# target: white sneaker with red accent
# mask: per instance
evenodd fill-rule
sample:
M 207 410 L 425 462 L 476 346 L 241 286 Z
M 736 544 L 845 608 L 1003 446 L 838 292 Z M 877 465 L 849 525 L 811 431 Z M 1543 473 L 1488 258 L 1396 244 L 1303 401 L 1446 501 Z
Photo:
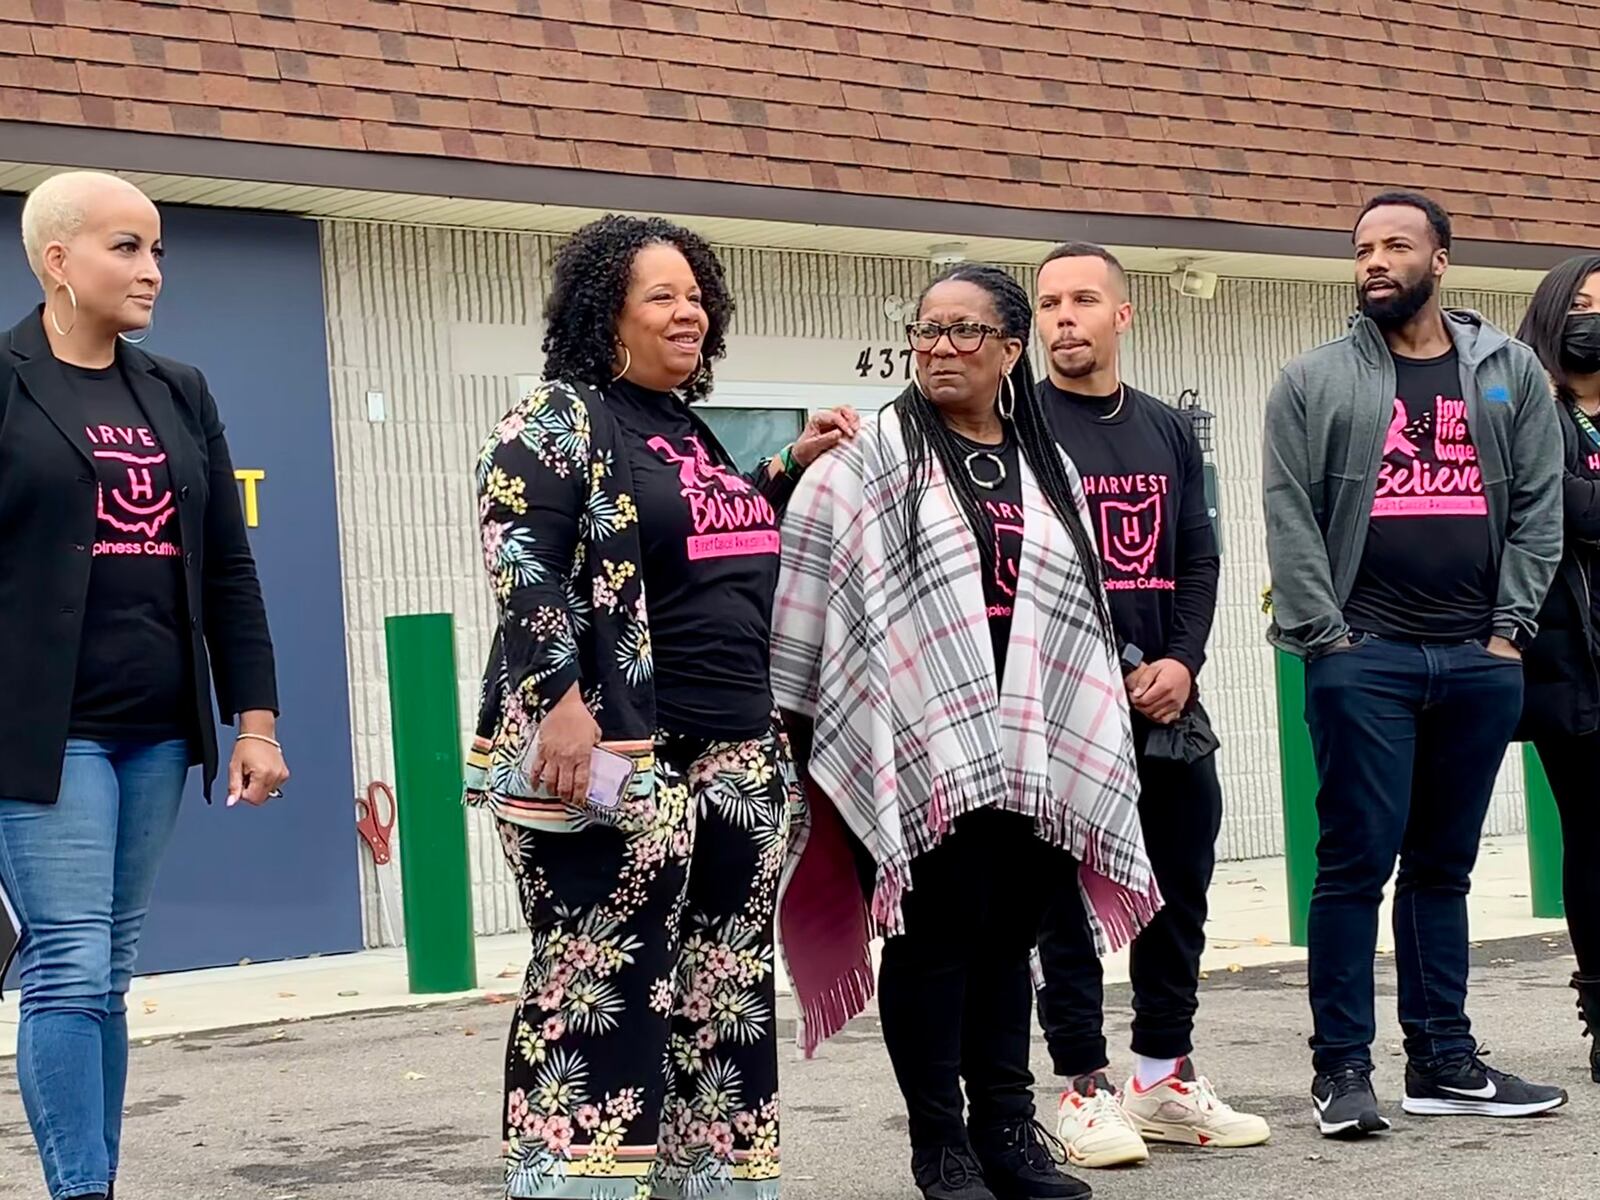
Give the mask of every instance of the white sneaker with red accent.
M 1060 1098 L 1057 1135 L 1065 1147 L 1069 1164 L 1076 1167 L 1093 1169 L 1132 1165 L 1145 1162 L 1150 1155 L 1146 1144 L 1124 1114 L 1115 1092 L 1104 1072 L 1079 1078 Z
M 1136 1080 L 1130 1080 L 1120 1102 L 1127 1119 L 1145 1140 L 1209 1147 L 1238 1148 L 1264 1144 L 1270 1139 L 1270 1127 L 1264 1118 L 1235 1111 L 1218 1097 L 1210 1081 L 1197 1075 L 1186 1057 L 1173 1074 L 1148 1089 L 1139 1088 Z

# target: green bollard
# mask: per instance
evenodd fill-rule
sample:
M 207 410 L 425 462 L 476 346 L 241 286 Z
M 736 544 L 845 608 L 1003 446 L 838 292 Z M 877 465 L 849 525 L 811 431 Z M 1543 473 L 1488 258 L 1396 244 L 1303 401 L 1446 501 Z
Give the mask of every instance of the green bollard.
M 1275 651 L 1280 765 L 1285 843 L 1285 856 L 1291 945 L 1303 947 L 1307 944 L 1307 924 L 1310 901 L 1316 876 L 1316 847 L 1320 832 L 1316 809 L 1316 798 L 1319 784 L 1312 747 L 1304 711 L 1305 687 L 1304 663 L 1300 658 L 1279 649 Z
M 1559 919 L 1565 916 L 1563 889 L 1563 838 L 1558 809 L 1544 769 L 1533 745 L 1527 742 L 1523 748 L 1527 826 L 1527 845 L 1531 887 L 1532 913 L 1533 917 Z
M 387 661 L 396 772 L 397 809 L 409 984 L 412 993 L 458 992 L 476 988 L 477 978 L 465 814 L 461 804 L 463 769 L 452 615 L 441 613 L 386 618 Z

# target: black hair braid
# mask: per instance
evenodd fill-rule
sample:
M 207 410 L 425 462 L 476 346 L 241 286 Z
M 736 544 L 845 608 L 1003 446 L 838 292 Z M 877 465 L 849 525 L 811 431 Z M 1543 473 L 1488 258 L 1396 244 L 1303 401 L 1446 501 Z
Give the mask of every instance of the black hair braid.
M 1014 406 L 1009 428 L 1047 500 L 1070 536 L 1082 570 L 1102 636 L 1115 653 L 1111 622 L 1101 578 L 1098 549 L 1081 519 L 1066 466 L 1042 407 L 1026 348 L 1032 329 L 1032 304 L 1020 283 L 998 267 L 960 263 L 932 279 L 918 299 L 919 311 L 931 289 L 944 281 L 967 281 L 984 289 L 991 296 L 1004 337 L 1021 339 L 1025 347 L 1008 376 Z M 931 457 L 936 456 L 975 539 L 984 570 L 993 571 L 995 552 L 979 492 L 963 464 L 967 453 L 933 404 L 915 384 L 893 402 L 903 432 L 910 478 L 904 505 L 909 571 L 914 577 L 922 539 L 917 517 L 931 477 Z
M 703 367 L 677 390 L 689 403 L 704 396 L 711 389 L 713 364 L 726 353 L 726 337 L 734 306 L 720 261 L 706 241 L 688 229 L 658 217 L 644 218 L 611 214 L 580 228 L 561 246 L 555 258 L 551 292 L 545 304 L 546 331 L 543 341 L 545 379 L 584 382 L 603 389 L 612 381 L 617 350 L 617 323 L 626 299 L 637 254 L 649 245 L 668 244 L 679 250 L 689 264 L 699 286 L 708 325 L 701 349 Z

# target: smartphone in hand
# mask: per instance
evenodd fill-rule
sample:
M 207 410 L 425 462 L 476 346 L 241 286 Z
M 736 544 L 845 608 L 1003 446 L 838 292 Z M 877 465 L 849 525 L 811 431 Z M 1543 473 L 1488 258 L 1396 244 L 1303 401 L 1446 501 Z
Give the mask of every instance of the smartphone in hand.
M 632 757 L 596 745 L 591 755 L 587 799 L 587 807 L 612 814 L 618 810 L 632 783 L 636 767 Z
M 633 782 L 636 766 L 634 760 L 628 755 L 597 745 L 591 752 L 589 779 L 587 793 L 579 807 L 586 807 L 605 814 L 617 814 Z M 534 793 L 543 794 L 544 790 L 533 777 L 532 768 L 539 759 L 538 737 L 536 732 L 525 752 L 522 771 L 529 782 Z

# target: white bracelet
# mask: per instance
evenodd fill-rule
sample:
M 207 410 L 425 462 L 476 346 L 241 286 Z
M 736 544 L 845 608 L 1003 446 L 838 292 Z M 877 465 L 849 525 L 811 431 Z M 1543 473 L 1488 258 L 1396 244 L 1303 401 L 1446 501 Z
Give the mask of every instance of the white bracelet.
M 255 740 L 263 742 L 281 751 L 282 747 L 278 741 L 271 737 L 259 734 L 244 732 L 236 733 L 235 740 Z

